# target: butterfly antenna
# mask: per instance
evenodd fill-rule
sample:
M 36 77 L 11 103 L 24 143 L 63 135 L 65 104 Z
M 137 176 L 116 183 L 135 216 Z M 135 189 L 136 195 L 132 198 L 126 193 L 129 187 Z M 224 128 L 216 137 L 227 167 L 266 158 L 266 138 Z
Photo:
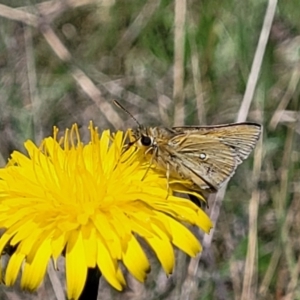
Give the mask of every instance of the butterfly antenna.
M 141 128 L 141 125 L 133 115 L 118 102 L 119 101 L 113 100 L 113 102 L 116 106 L 124 111 L 135 121 L 139 128 L 140 126 Z

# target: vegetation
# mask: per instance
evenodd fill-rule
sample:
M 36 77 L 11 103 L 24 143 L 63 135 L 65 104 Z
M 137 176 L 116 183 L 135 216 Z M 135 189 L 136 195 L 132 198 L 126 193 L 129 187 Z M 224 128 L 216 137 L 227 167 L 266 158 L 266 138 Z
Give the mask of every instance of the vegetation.
M 208 212 L 216 225 L 210 236 L 202 237 L 204 249 L 202 256 L 192 260 L 179 252 L 174 274 L 168 279 L 164 276 L 150 251 L 149 256 L 154 265 L 144 286 L 129 278 L 130 288 L 119 294 L 102 279 L 98 299 L 300 299 L 299 269 L 300 265 L 300 194 L 299 111 L 300 43 L 299 1 L 266 1 L 244 0 L 205 1 L 163 0 L 135 1 L 84 0 L 16 1 L 0 0 L 0 156 L 1 166 L 5 165 L 10 153 L 15 149 L 23 151 L 23 142 L 29 138 L 39 142 L 44 137 L 51 134 L 55 124 L 62 130 L 75 122 L 85 129 L 91 119 L 101 129 L 111 128 L 124 130 L 135 125 L 134 121 L 112 103 L 113 98 L 119 100 L 142 124 L 158 126 L 220 124 L 246 120 L 261 123 L 264 127 L 262 138 L 252 157 L 240 166 L 228 185 L 225 193 L 221 192 L 210 199 Z M 60 299 L 54 292 L 61 288 L 51 275 L 45 283 L 34 295 L 26 295 L 30 299 Z M 23 299 L 17 286 L 13 288 L 0 286 L 1 299 L 15 299 L 17 294 Z M 265 49 L 259 41 L 261 35 L 269 40 Z M 253 64 L 255 55 L 263 57 L 262 64 Z M 268 36 L 268 22 L 264 23 L 265 17 L 272 25 Z M 276 8 L 275 18 L 271 14 L 272 6 Z M 256 84 L 255 75 L 259 76 Z

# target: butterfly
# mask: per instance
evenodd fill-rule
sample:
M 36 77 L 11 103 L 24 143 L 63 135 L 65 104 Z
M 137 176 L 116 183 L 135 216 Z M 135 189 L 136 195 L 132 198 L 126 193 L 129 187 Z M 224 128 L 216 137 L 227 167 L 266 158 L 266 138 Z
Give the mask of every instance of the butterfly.
M 186 181 L 189 189 L 197 191 L 207 191 L 211 193 L 215 192 L 228 180 L 233 176 L 238 165 L 240 164 L 247 158 L 254 148 L 261 134 L 261 125 L 248 122 L 209 126 L 187 126 L 167 128 L 168 127 L 147 127 L 140 125 L 136 119 L 123 107 L 118 102 L 114 102 L 130 115 L 139 126 L 135 129 L 131 129 L 131 140 L 130 145 L 134 145 L 144 151 L 145 156 L 149 159 L 150 165 L 154 164 L 159 169 L 164 171 L 168 179 L 173 178 Z

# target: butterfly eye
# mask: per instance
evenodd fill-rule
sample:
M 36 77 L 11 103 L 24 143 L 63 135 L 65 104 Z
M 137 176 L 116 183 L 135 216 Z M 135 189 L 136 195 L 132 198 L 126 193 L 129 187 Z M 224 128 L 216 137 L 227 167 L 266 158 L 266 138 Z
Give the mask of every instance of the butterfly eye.
M 152 139 L 148 136 L 146 136 L 142 135 L 141 140 L 141 144 L 144 146 L 150 146 L 152 143 Z
M 201 153 L 199 156 L 201 160 L 205 160 L 207 157 L 205 153 Z

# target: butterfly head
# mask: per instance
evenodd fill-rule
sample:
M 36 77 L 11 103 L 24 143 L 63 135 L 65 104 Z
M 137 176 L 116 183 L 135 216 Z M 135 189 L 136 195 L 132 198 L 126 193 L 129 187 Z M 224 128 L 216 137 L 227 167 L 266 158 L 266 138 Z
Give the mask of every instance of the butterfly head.
M 155 136 L 153 131 L 152 128 L 146 127 L 140 125 L 138 128 L 132 130 L 131 133 L 131 143 L 135 144 L 139 147 L 153 148 L 157 147 L 157 144 Z

